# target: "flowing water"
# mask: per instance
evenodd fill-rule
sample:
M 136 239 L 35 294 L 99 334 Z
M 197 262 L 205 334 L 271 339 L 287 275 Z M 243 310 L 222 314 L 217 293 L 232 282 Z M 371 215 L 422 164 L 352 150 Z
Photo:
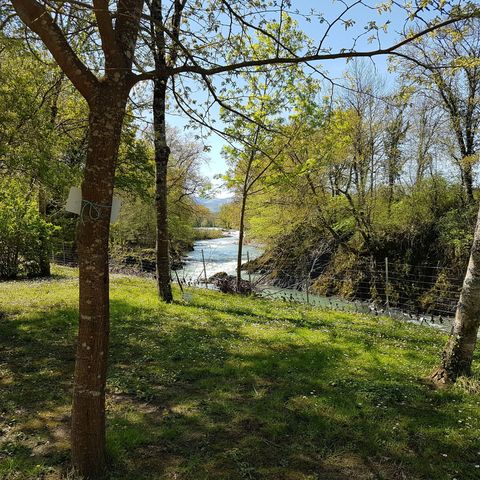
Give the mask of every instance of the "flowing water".
M 179 278 L 189 283 L 202 283 L 211 276 L 220 271 L 234 276 L 236 271 L 239 231 L 228 231 L 223 238 L 201 240 L 194 242 L 194 250 L 189 253 L 184 260 L 184 268 L 177 270 Z M 370 305 L 364 303 L 350 301 L 335 297 L 327 297 L 309 294 L 305 291 L 275 287 L 267 285 L 257 285 L 258 292 L 264 297 L 279 298 L 284 300 L 308 304 L 321 307 L 354 312 L 371 313 L 377 315 L 388 315 L 395 319 L 415 323 L 426 324 L 433 327 L 449 331 L 451 324 L 451 319 L 445 319 L 444 323 L 440 324 L 428 321 L 426 317 L 414 317 L 403 312 L 391 310 L 378 310 Z M 246 244 L 243 248 L 243 262 L 257 258 L 263 253 L 262 248 L 256 245 Z M 242 272 L 242 278 L 248 278 L 247 272 Z
M 216 239 L 199 240 L 194 243 L 194 250 L 185 257 L 183 269 L 178 270 L 179 277 L 192 283 L 205 281 L 205 277 L 202 253 L 205 260 L 206 275 L 207 279 L 214 274 L 220 272 L 225 272 L 230 275 L 235 275 L 236 271 L 239 231 L 230 231 L 224 237 Z M 328 298 L 316 295 L 308 295 L 308 299 L 305 291 L 301 291 L 290 288 L 283 288 L 266 285 L 257 285 L 257 289 L 266 297 L 282 298 L 289 301 L 307 303 L 324 306 L 329 305 L 344 308 L 350 307 L 353 303 L 334 298 Z M 243 247 L 242 261 L 252 260 L 259 257 L 263 251 L 261 247 L 246 243 Z M 242 278 L 248 279 L 248 273 L 242 272 Z M 258 275 L 251 275 L 254 281 L 258 280 Z
M 178 270 L 178 274 L 190 282 L 203 281 L 205 276 L 204 270 L 203 259 L 204 257 L 207 278 L 218 272 L 224 272 L 234 276 L 236 271 L 239 231 L 228 231 L 224 237 L 216 239 L 199 240 L 194 243 L 194 250 L 189 253 L 184 260 L 185 262 L 183 269 Z M 257 246 L 246 244 L 243 247 L 242 261 L 246 262 L 248 258 L 252 260 L 258 257 L 262 254 L 262 249 Z

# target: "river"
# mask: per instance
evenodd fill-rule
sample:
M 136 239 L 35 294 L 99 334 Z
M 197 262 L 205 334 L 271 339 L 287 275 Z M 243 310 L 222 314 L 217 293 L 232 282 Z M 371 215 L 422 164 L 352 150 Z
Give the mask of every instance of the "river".
M 194 249 L 184 258 L 185 266 L 177 271 L 186 281 L 191 282 L 200 281 L 204 279 L 204 272 L 202 252 L 205 260 L 206 273 L 207 278 L 218 272 L 225 272 L 233 276 L 236 272 L 239 231 L 230 231 L 223 237 L 217 239 L 199 240 L 194 243 Z M 262 254 L 262 249 L 258 246 L 249 244 L 245 244 L 243 248 L 243 253 L 242 258 L 245 263 L 248 258 L 252 260 L 258 257 Z
M 232 275 L 236 274 L 239 231 L 229 231 L 224 237 L 216 239 L 199 240 L 194 242 L 194 249 L 184 259 L 184 265 L 182 269 L 177 270 L 179 277 L 189 283 L 198 283 L 203 284 L 205 277 L 203 264 L 202 251 L 205 261 L 207 279 L 215 273 L 222 272 Z M 282 298 L 286 300 L 326 307 L 349 310 L 356 309 L 355 304 L 336 297 L 327 297 L 311 294 L 307 295 L 305 291 L 257 284 L 257 292 L 266 297 Z M 263 253 L 263 249 L 258 245 L 244 244 L 242 256 L 243 262 L 257 258 Z M 242 271 L 242 277 L 248 280 L 248 274 Z M 253 273 L 252 277 L 254 281 L 258 280 L 258 276 Z
M 216 239 L 199 240 L 194 243 L 194 249 L 185 258 L 183 268 L 176 271 L 180 278 L 189 283 L 203 283 L 205 277 L 203 260 L 204 258 L 207 278 L 218 272 L 224 272 L 234 276 L 236 271 L 239 231 L 229 231 L 223 237 Z M 448 331 L 451 325 L 451 319 L 445 319 L 445 323 L 441 324 L 427 321 L 425 317 L 416 318 L 403 312 L 393 310 L 376 312 L 368 304 L 350 301 L 336 297 L 327 297 L 311 294 L 307 296 L 306 291 L 301 291 L 264 285 L 257 285 L 257 290 L 262 296 L 280 298 L 285 300 L 309 304 L 326 308 L 330 308 L 352 312 L 353 311 L 365 313 L 386 314 L 396 319 L 418 324 L 423 323 L 435 328 Z M 243 250 L 243 262 L 257 258 L 264 252 L 259 245 L 245 244 Z M 248 274 L 244 271 L 241 276 L 248 279 Z

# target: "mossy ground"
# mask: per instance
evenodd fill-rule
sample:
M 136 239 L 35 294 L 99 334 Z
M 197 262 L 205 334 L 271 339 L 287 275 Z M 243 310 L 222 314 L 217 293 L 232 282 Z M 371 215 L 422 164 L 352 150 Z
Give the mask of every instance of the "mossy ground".
M 475 378 L 441 391 L 432 390 L 421 380 L 434 368 L 447 335 L 437 331 L 384 318 L 323 311 L 312 307 L 225 295 L 194 289 L 187 304 L 176 290 L 177 302 L 168 306 L 158 302 L 152 280 L 113 276 L 111 290 L 111 341 L 108 389 L 108 449 L 111 479 L 171 479 L 184 480 L 229 479 L 308 480 L 319 479 L 445 479 L 469 480 L 480 479 L 480 384 L 477 366 Z M 52 280 L 11 282 L 0 284 L 0 479 L 74 478 L 69 471 L 68 435 L 77 312 L 77 280 L 75 270 L 58 267 Z

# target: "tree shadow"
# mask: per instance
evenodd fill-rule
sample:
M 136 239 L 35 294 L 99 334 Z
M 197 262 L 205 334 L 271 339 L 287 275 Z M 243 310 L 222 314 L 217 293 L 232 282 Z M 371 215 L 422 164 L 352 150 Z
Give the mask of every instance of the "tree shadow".
M 451 405 L 461 405 L 465 397 L 457 391 L 434 392 L 381 360 L 379 343 L 365 343 L 371 331 L 349 332 L 345 327 L 333 337 L 330 331 L 317 331 L 333 324 L 306 318 L 266 318 L 248 314 L 239 322 L 237 310 L 188 306 L 145 308 L 120 300 L 111 301 L 111 341 L 108 383 L 108 449 L 111 459 L 111 479 L 250 479 L 445 478 L 457 469 L 460 478 L 468 478 L 468 466 L 475 461 L 475 436 L 479 428 L 472 428 L 470 434 L 458 421 L 458 411 Z M 1 400 L 3 458 L 14 457 L 24 464 L 63 468 L 68 460 L 68 430 L 77 310 L 64 307 L 27 315 L 12 315 L 0 320 L 0 349 L 2 353 L 2 387 Z M 373 351 L 368 364 L 359 364 L 356 352 Z M 399 342 L 396 335 L 386 335 L 382 342 Z M 312 331 L 311 335 L 298 335 L 298 327 Z

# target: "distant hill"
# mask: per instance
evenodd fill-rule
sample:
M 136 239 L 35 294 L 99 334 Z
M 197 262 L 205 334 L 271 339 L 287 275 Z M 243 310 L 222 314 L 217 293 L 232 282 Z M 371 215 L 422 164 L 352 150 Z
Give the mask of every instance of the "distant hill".
M 216 198 L 208 199 L 196 197 L 195 200 L 198 204 L 202 205 L 210 209 L 213 213 L 217 213 L 220 209 L 222 205 L 229 203 L 232 199 L 230 198 Z

